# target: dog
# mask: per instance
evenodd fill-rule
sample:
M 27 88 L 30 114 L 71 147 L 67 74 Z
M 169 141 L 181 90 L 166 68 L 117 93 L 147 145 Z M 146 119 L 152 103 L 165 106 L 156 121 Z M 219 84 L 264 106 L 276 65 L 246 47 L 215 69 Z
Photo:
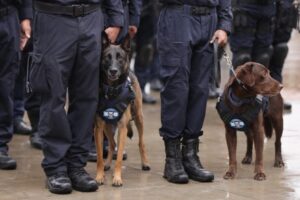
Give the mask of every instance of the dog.
M 229 155 L 229 170 L 224 174 L 224 179 L 234 179 L 237 172 L 236 150 L 237 144 L 237 138 L 236 131 L 239 130 L 245 132 L 247 139 L 247 149 L 246 154 L 242 162 L 244 164 L 251 164 L 252 158 L 252 147 L 254 143 L 256 154 L 254 176 L 254 180 L 265 180 L 266 178 L 263 165 L 263 156 L 264 134 L 269 138 L 272 136 L 273 129 L 274 127 L 276 135 L 275 148 L 275 167 L 280 167 L 284 166 L 281 153 L 281 138 L 283 130 L 283 101 L 280 92 L 283 87 L 280 83 L 271 77 L 268 69 L 259 63 L 252 62 L 248 62 L 236 68 L 234 76 L 230 77 L 218 102 L 216 107 L 220 116 L 224 123 L 226 132 L 226 139 Z
M 103 43 L 102 60 L 101 58 L 100 92 L 99 103 L 95 126 L 94 134 L 97 153 L 97 170 L 96 181 L 100 184 L 104 184 L 104 171 L 109 169 L 112 161 L 114 151 L 116 144 L 114 140 L 114 133 L 117 128 L 118 132 L 118 136 L 117 157 L 114 170 L 112 185 L 117 187 L 122 186 L 123 183 L 121 175 L 123 152 L 127 135 L 132 136 L 132 129 L 130 123 L 132 117 L 138 130 L 139 140 L 139 148 L 142 164 L 142 170 L 147 171 L 151 169 L 147 158 L 143 136 L 144 132 L 142 105 L 142 93 L 137 78 L 129 68 L 130 62 L 129 56 L 130 50 L 130 39 L 129 34 L 124 40 L 122 44 L 118 45 L 110 44 L 107 37 L 104 35 Z M 107 159 L 105 165 L 103 158 L 103 143 L 104 133 L 108 140 L 109 146 Z

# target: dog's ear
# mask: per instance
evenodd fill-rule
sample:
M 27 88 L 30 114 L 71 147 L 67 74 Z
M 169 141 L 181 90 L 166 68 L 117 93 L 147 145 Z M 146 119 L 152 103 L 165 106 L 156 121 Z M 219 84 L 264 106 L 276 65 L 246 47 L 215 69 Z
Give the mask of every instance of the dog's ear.
M 121 45 L 121 48 L 125 50 L 126 52 L 130 52 L 131 48 L 131 39 L 129 34 L 127 34 L 123 41 Z
M 110 44 L 109 38 L 108 37 L 106 33 L 104 32 L 103 31 L 102 38 L 102 49 L 106 49 Z
M 237 77 L 238 75 L 238 77 L 245 85 L 249 87 L 253 87 L 255 84 L 255 77 L 253 72 L 254 64 L 255 63 L 248 62 L 250 63 L 245 63 L 238 72 Z

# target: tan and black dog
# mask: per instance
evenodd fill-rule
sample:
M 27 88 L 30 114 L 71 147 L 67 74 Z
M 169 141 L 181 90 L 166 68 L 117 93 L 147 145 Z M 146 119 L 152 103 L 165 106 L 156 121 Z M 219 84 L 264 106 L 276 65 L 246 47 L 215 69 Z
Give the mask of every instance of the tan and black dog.
M 283 101 L 280 92 L 282 88 L 281 84 L 270 76 L 269 70 L 260 64 L 252 62 L 248 62 L 240 66 L 235 71 L 235 75 L 231 77 L 225 86 L 224 91 L 217 104 L 217 109 L 220 116 L 224 123 L 226 131 L 226 140 L 229 153 L 229 168 L 224 177 L 224 179 L 234 179 L 236 175 L 237 171 L 236 148 L 237 150 L 237 130 L 244 131 L 247 137 L 247 151 L 245 157 L 242 162 L 244 164 L 250 164 L 252 160 L 252 147 L 254 143 L 256 154 L 254 176 L 254 180 L 265 180 L 266 176 L 264 172 L 263 161 L 263 154 L 264 136 L 271 137 L 273 129 L 274 127 L 276 133 L 275 152 L 275 167 L 281 167 L 284 165 L 281 154 L 281 138 L 283 130 Z
M 97 174 L 96 179 L 99 185 L 104 183 L 104 173 L 105 169 L 109 169 L 112 161 L 113 153 L 116 144 L 114 140 L 114 133 L 116 129 L 118 130 L 117 155 L 113 176 L 113 186 L 122 186 L 123 182 L 121 176 L 123 152 L 127 135 L 133 133 L 129 122 L 133 119 L 137 128 L 139 136 L 139 147 L 143 170 L 150 170 L 146 154 L 145 146 L 143 137 L 144 131 L 142 107 L 142 93 L 136 76 L 130 71 L 129 66 L 130 62 L 129 58 L 130 48 L 130 39 L 128 35 L 123 43 L 119 45 L 110 44 L 105 36 L 103 40 L 103 46 L 101 66 L 100 92 L 99 107 L 96 119 L 94 134 L 97 151 Z M 108 155 L 105 165 L 103 158 L 103 143 L 104 133 L 108 139 L 109 147 Z

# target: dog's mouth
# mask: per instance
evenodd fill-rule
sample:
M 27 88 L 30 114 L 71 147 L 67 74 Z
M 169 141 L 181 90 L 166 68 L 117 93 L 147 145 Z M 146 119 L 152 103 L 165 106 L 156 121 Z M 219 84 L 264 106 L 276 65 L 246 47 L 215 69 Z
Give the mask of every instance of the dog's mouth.
M 119 76 L 116 74 L 114 75 L 108 74 L 108 79 L 112 81 L 114 81 L 118 80 Z

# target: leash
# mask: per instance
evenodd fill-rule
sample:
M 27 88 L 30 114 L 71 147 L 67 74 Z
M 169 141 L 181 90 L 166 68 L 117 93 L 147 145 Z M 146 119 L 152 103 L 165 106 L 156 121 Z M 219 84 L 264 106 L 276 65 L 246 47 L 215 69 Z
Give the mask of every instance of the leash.
M 231 58 L 230 57 L 224 48 L 223 49 L 223 56 L 226 61 L 227 66 L 234 76 L 239 85 L 245 90 L 248 91 L 248 90 L 243 82 L 238 78 L 236 73 L 232 64 Z

